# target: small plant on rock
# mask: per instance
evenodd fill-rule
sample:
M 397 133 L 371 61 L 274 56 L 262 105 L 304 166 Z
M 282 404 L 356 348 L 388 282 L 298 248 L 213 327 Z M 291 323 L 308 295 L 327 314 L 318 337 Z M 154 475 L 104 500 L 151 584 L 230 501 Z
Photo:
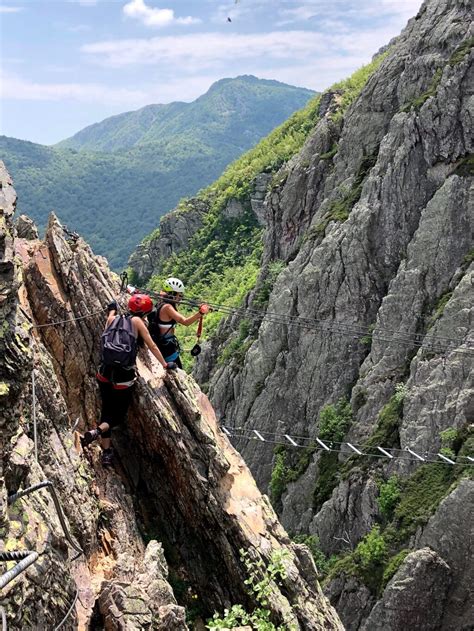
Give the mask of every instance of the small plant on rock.
M 206 627 L 210 629 L 234 629 L 248 624 L 256 631 L 296 631 L 295 626 L 290 623 L 283 626 L 276 626 L 270 619 L 271 611 L 267 608 L 272 591 L 272 586 L 279 583 L 282 579 L 286 578 L 286 569 L 284 564 L 290 553 L 286 550 L 277 550 L 273 552 L 270 563 L 266 566 L 262 560 L 255 561 L 249 558 L 249 554 L 243 550 L 240 550 L 241 559 L 244 563 L 248 573 L 248 577 L 244 583 L 248 587 L 249 595 L 257 600 L 259 605 L 250 613 L 240 604 L 234 605 L 229 609 L 225 609 L 223 618 L 216 612 L 212 619 L 208 621 Z

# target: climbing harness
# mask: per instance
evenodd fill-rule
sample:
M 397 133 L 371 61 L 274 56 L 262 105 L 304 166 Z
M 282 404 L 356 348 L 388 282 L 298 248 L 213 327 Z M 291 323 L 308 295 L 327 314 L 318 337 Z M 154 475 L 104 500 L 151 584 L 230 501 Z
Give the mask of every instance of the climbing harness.
M 339 453 L 348 456 L 355 456 L 379 459 L 384 459 L 389 461 L 402 460 L 416 462 L 444 464 L 452 466 L 459 465 L 470 467 L 474 467 L 474 456 L 458 456 L 454 459 L 440 453 L 424 452 L 423 456 L 409 447 L 402 449 L 377 446 L 360 445 L 348 442 L 342 442 L 323 440 L 318 437 L 313 438 L 297 435 L 271 432 L 249 428 L 222 426 L 222 430 L 230 438 L 249 440 L 255 440 L 272 445 L 277 445 L 314 451 Z

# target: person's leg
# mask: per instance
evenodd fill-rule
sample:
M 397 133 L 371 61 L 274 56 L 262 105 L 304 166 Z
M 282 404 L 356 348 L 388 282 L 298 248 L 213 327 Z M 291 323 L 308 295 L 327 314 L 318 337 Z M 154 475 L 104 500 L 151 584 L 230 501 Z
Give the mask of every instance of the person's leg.
M 99 389 L 101 397 L 101 410 L 100 421 L 96 428 L 91 430 L 86 431 L 81 441 L 83 448 L 96 440 L 105 436 L 106 441 L 108 436 L 109 447 L 110 445 L 110 421 L 111 407 L 113 391 L 113 387 L 111 383 L 98 381 Z
M 110 427 L 102 434 L 101 445 L 103 450 L 102 455 L 102 464 L 105 466 L 109 466 L 113 464 L 113 451 L 110 438 L 112 428 L 113 428 L 121 424 L 126 420 L 128 409 L 130 405 L 133 393 L 133 386 L 121 389 L 114 388 L 111 395 L 111 399 L 109 423 Z

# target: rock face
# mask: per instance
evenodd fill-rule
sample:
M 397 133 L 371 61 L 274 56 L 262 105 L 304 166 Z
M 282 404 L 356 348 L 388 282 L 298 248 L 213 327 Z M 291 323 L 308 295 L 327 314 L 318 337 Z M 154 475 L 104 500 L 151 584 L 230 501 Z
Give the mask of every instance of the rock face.
M 204 216 L 209 209 L 207 203 L 198 198 L 192 198 L 186 201 L 185 206 L 181 205 L 173 211 L 163 216 L 160 221 L 159 230 L 154 233 L 150 239 L 142 242 L 129 259 L 129 265 L 141 281 L 146 280 L 159 270 L 161 265 L 168 257 L 185 249 L 194 233 L 202 226 Z
M 472 5 L 461 0 L 428 0 L 386 52 L 387 56 L 343 117 L 333 116 L 338 94 L 330 95 L 321 106 L 319 123 L 300 154 L 280 170 L 280 184 L 268 193 L 263 206 L 266 224 L 264 262 L 280 259 L 288 264 L 275 281 L 268 305 L 268 312 L 315 320 L 313 329 L 266 318 L 255 322 L 243 364 L 214 362 L 230 337 L 238 328 L 242 315 L 229 317 L 201 355 L 195 374 L 199 381 L 209 383 L 209 395 L 219 417 L 231 426 L 314 438 L 318 434 L 320 410 L 344 397 L 351 401 L 352 421 L 343 438 L 359 445 L 374 435 L 382 446 L 389 435 L 378 430 L 386 404 L 400 402 L 394 423 L 393 446 L 437 453 L 442 446 L 441 433 L 449 428 L 464 432 L 473 419 L 474 279 L 473 248 L 474 218 L 473 135 L 474 73 L 472 43 Z M 337 543 L 346 531 L 354 547 L 380 519 L 374 475 L 367 467 L 361 477 L 337 479 L 323 507 L 314 504 L 314 489 L 324 483 L 315 453 L 297 481 L 293 479 L 282 496 L 281 519 L 290 532 L 318 534 L 324 553 L 342 552 Z M 240 438 L 235 442 L 263 490 L 267 489 L 275 461 L 273 444 Z M 434 568 L 441 595 L 450 592 L 447 553 L 434 545 L 434 537 L 415 544 L 433 546 L 440 558 L 426 565 Z M 458 618 L 435 616 L 441 629 L 464 628 L 473 614 L 461 606 Z M 378 475 L 409 475 L 415 470 L 412 463 L 401 461 L 378 468 Z M 357 596 L 362 604 L 354 616 L 360 629 L 374 600 Z M 467 540 L 469 523 L 461 517 L 461 505 L 452 514 Z M 422 590 L 424 561 L 413 589 Z M 316 321 L 330 321 L 331 327 L 316 326 Z M 446 536 L 453 549 L 457 534 Z M 466 594 L 453 596 L 454 602 L 465 601 Z M 386 597 L 395 598 L 394 587 Z
M 44 242 L 15 238 L 11 221 L 16 197 L 2 164 L 2 274 L 9 278 L 0 302 L 3 352 L 1 356 L 2 399 L 1 550 L 36 548 L 42 559 L 7 587 L 3 601 L 11 630 L 35 624 L 49 629 L 60 623 L 78 593 L 67 628 L 185 630 L 185 609 L 177 603 L 168 579 L 168 567 L 163 554 L 164 547 L 174 576 L 184 583 L 194 606 L 197 600 L 204 617 L 233 603 L 256 605 L 245 585 L 246 569 L 238 551 L 243 548 L 254 561 L 268 563 L 274 552 L 284 550 L 286 575 L 280 586 L 272 583 L 268 606 L 276 623 L 286 620 L 300 630 L 343 629 L 339 619 L 322 594 L 307 549 L 292 544 L 265 496 L 261 495 L 246 465 L 219 429 L 209 402 L 186 373 L 165 374 L 145 352 L 139 359 L 139 380 L 128 424 L 116 431 L 113 440 L 119 456 L 117 466 L 108 472 L 101 467 L 98 446 L 81 453 L 72 429 L 76 418 L 81 429 L 96 424 L 98 405 L 94 372 L 98 359 L 100 334 L 104 321 L 104 306 L 119 290 L 119 283 L 100 257 L 94 257 L 84 241 L 69 242 L 55 217 L 51 217 Z M 46 479 L 53 481 L 74 541 L 85 553 L 74 560 L 46 491 L 39 491 L 6 508 L 6 495 Z M 35 461 L 30 406 L 29 378 L 32 365 L 35 372 L 36 410 L 38 429 L 38 462 Z
M 418 545 L 431 548 L 448 564 L 451 572 L 452 579 L 443 611 L 442 620 L 442 629 L 464 629 L 469 627 L 469 623 L 465 626 L 467 621 L 474 621 L 474 569 L 469 561 L 473 558 L 474 534 L 473 516 L 474 512 L 474 480 L 463 479 L 459 485 L 441 504 L 438 510 L 430 520 L 419 538 Z
M 434 631 L 440 628 L 445 603 L 451 580 L 449 567 L 436 553 L 426 547 L 409 554 L 402 566 L 390 582 L 385 591 L 383 599 L 376 604 L 361 631 L 397 631 L 401 629 L 417 628 L 426 631 Z
M 20 215 L 15 223 L 16 233 L 18 237 L 28 240 L 33 240 L 38 239 L 38 232 L 37 228 L 35 224 L 30 218 L 25 215 Z

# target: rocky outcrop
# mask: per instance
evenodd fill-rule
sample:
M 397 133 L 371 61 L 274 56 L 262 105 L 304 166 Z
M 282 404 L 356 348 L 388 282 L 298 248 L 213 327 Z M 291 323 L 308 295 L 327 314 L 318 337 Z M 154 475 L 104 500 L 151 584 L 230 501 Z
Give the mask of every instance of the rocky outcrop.
M 446 562 L 450 569 L 452 578 L 443 609 L 442 624 L 442 629 L 467 629 L 470 621 L 474 620 L 474 568 L 470 561 L 473 557 L 474 537 L 473 517 L 474 513 L 474 479 L 463 479 L 458 486 L 441 504 L 422 532 L 417 543 L 421 547 L 428 547 L 434 551 Z
M 440 628 L 444 606 L 451 581 L 450 570 L 447 564 L 434 552 L 427 548 L 423 548 L 408 555 L 403 564 L 386 588 L 383 599 L 376 604 L 360 631 L 397 631 L 401 629 L 417 628 L 426 631 L 434 631 Z
M 441 433 L 450 428 L 462 433 L 472 421 L 474 329 L 473 254 L 474 212 L 472 157 L 474 153 L 472 136 L 474 67 L 472 45 L 472 7 L 466 2 L 428 0 L 386 52 L 386 56 L 345 115 L 332 115 L 330 102 L 337 103 L 338 95 L 331 95 L 321 105 L 319 122 L 300 154 L 282 167 L 264 203 L 266 225 L 264 263 L 280 258 L 287 264 L 274 283 L 267 311 L 295 318 L 291 324 L 269 318 L 255 321 L 247 341 L 245 361 L 223 364 L 214 362 L 240 325 L 241 313 L 226 320 L 200 358 L 195 375 L 209 386 L 209 394 L 219 417 L 230 426 L 313 438 L 318 435 L 320 410 L 344 397 L 351 401 L 352 421 L 343 438 L 359 445 L 373 437 L 381 444 L 437 453 L 442 445 Z M 341 536 L 354 546 L 380 520 L 375 477 L 409 476 L 417 466 L 407 460 L 359 468 L 354 476 L 342 473 L 346 456 L 341 455 L 326 502 L 320 507 L 314 503 L 314 488 L 327 483 L 327 471 L 322 471 L 315 453 L 297 481 L 293 477 L 282 495 L 281 521 L 292 532 L 318 534 L 324 553 L 342 552 Z M 267 490 L 275 461 L 273 444 L 241 438 L 235 441 L 262 489 Z M 360 629 L 374 601 L 356 594 L 363 603 L 355 618 Z M 437 618 L 442 630 L 467 624 L 468 611 L 453 623 Z M 454 513 L 467 539 L 467 524 L 458 505 Z M 314 327 L 298 326 L 298 316 L 314 322 Z M 333 602 L 343 612 L 348 605 L 338 597 Z M 440 567 L 452 565 L 440 550 Z M 353 584 L 347 592 L 343 585 L 338 593 L 359 593 Z M 431 545 L 411 539 L 406 546 Z M 448 575 L 443 571 L 437 575 L 441 584 Z M 246 305 L 253 306 L 253 294 L 248 295 Z
M 160 221 L 159 229 L 142 242 L 131 256 L 129 260 L 129 265 L 133 270 L 140 281 L 148 280 L 172 254 L 178 253 L 185 249 L 193 235 L 202 225 L 204 216 L 209 209 L 207 202 L 198 198 L 191 198 L 182 203 L 173 211 L 163 216 Z
M 204 617 L 233 603 L 255 606 L 255 597 L 245 588 L 246 568 L 239 551 L 243 548 L 253 562 L 269 563 L 275 551 L 285 551 L 285 575 L 280 586 L 272 583 L 268 606 L 276 623 L 284 619 L 300 630 L 343 629 L 317 583 L 316 572 L 305 547 L 292 545 L 266 498 L 260 494 L 246 465 L 219 429 L 209 402 L 186 373 L 165 374 L 145 352 L 139 360 L 139 377 L 135 400 L 127 426 L 116 431 L 113 439 L 119 456 L 116 469 L 107 472 L 101 468 L 98 447 L 81 454 L 73 430 L 76 418 L 81 429 L 96 423 L 98 405 L 94 373 L 98 358 L 98 345 L 104 319 L 104 306 L 119 290 L 119 283 L 100 257 L 94 257 L 84 241 L 68 242 L 54 215 L 50 220 L 44 242 L 14 239 L 11 223 L 15 195 L 4 172 L 3 193 L 8 204 L 2 216 L 5 270 L 19 280 L 9 291 L 10 311 L 2 313 L 10 361 L 2 362 L 7 394 L 13 407 L 11 427 L 2 426 L 2 438 L 11 446 L 2 452 L 3 467 L 2 549 L 34 547 L 42 554 L 40 562 L 7 587 L 4 603 L 11 629 L 23 629 L 30 619 L 46 629 L 57 625 L 78 593 L 78 603 L 68 624 L 86 628 L 89 623 L 107 629 L 186 630 L 184 608 L 178 605 L 167 579 L 168 569 L 158 540 L 162 541 L 174 573 L 186 586 L 193 604 L 197 601 Z M 42 490 L 21 500 L 6 513 L 5 495 L 47 478 L 53 482 L 65 511 L 68 528 L 85 554 L 73 560 L 50 502 Z M 35 462 L 28 396 L 29 370 L 23 370 L 26 355 L 31 367 L 33 350 L 34 360 L 39 461 Z M 21 260 L 23 266 L 15 270 L 14 260 Z M 14 394 L 23 396 L 15 402 Z
M 289 174 L 278 195 L 294 195 L 275 207 L 300 225 L 305 223 L 301 214 L 302 203 L 310 225 L 292 263 L 277 278 L 267 309 L 272 312 L 331 321 L 335 331 L 309 330 L 263 320 L 241 370 L 232 364 L 215 367 L 211 354 L 218 355 L 214 346 L 199 362 L 214 367 L 209 391 L 219 416 L 231 424 L 271 431 L 278 419 L 280 431 L 315 435 L 319 411 L 324 405 L 350 393 L 359 394 L 353 405 L 355 419 L 348 436 L 362 440 L 373 431 L 377 416 L 394 391 L 395 384 L 409 378 L 400 431 L 402 444 L 433 450 L 439 447 L 439 433 L 448 422 L 459 428 L 467 422 L 470 405 L 470 354 L 462 351 L 472 338 L 472 267 L 470 263 L 473 223 L 472 174 L 460 167 L 473 150 L 468 130 L 471 115 L 472 55 L 469 47 L 468 16 L 471 12 L 465 2 L 425 2 L 416 20 L 411 21 L 342 121 L 336 154 L 318 182 L 308 182 L 308 173 L 321 168 L 322 131 L 319 127 L 289 166 Z M 267 196 L 266 256 L 292 259 L 296 246 L 286 219 L 273 210 L 274 191 Z M 253 441 L 239 445 L 262 486 L 266 486 L 274 454 Z M 363 174 L 360 197 L 344 223 L 325 219 L 333 201 L 343 199 L 357 176 Z M 374 329 L 369 348 L 361 335 L 345 334 L 345 325 L 365 330 L 372 324 Z M 453 338 L 455 347 L 446 356 L 430 342 L 442 338 Z M 436 90 L 420 104 L 411 101 L 428 90 L 434 74 L 440 79 Z M 436 405 L 426 397 L 428 391 L 446 399 L 446 405 Z M 449 299 L 444 309 L 437 312 L 437 302 L 444 296 Z
M 34 222 L 30 218 L 25 215 L 20 215 L 15 223 L 16 233 L 18 238 L 22 238 L 28 240 L 33 240 L 38 239 L 38 231 L 36 226 Z

